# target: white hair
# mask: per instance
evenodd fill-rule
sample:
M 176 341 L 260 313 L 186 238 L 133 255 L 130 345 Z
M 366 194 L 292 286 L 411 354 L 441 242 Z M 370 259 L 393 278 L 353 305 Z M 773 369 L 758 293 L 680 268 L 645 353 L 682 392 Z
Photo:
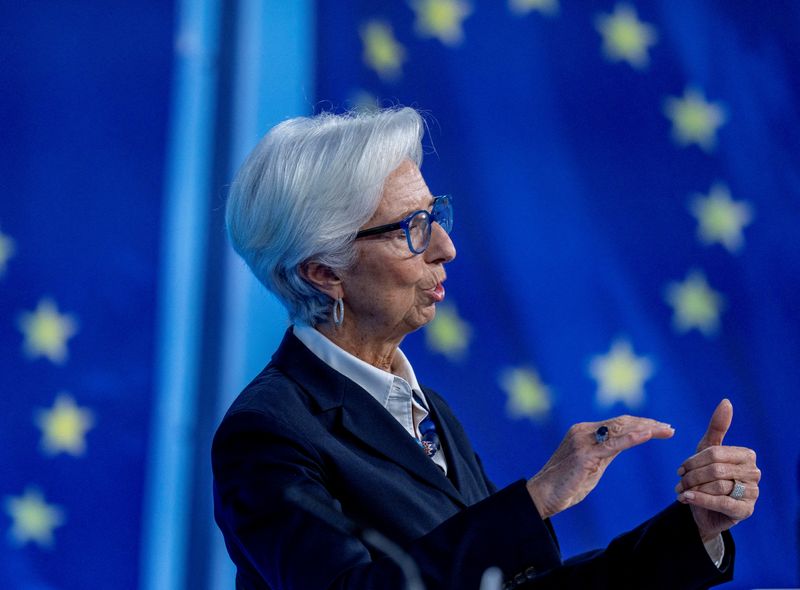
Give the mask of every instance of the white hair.
M 326 113 L 315 116 L 289 119 L 272 128 L 262 139 L 239 169 L 230 190 L 226 211 L 226 224 L 233 247 L 263 285 L 277 296 L 287 309 L 291 321 L 314 325 L 329 318 L 332 299 L 303 278 L 299 268 L 304 262 L 315 261 L 336 271 L 348 268 L 355 260 L 354 239 L 359 228 L 370 219 L 378 207 L 386 177 L 406 159 L 421 165 L 424 123 L 419 113 L 412 108 L 391 108 L 368 112 L 354 112 L 341 115 Z

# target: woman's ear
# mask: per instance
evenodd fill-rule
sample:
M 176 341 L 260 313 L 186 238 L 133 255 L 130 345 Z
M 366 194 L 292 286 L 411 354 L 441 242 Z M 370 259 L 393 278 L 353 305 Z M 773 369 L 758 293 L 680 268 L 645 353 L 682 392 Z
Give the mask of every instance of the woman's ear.
M 329 267 L 316 261 L 308 261 L 301 264 L 299 268 L 301 276 L 307 281 L 313 285 L 320 291 L 328 295 L 333 299 L 337 299 L 343 295 L 342 282 L 335 272 Z

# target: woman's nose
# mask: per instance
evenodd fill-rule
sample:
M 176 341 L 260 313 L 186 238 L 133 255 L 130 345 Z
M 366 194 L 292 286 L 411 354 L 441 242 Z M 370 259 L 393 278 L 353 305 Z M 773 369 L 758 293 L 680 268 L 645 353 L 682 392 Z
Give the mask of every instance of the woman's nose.
M 453 242 L 448 233 L 437 223 L 433 223 L 431 229 L 432 232 L 429 245 L 424 254 L 428 262 L 443 263 L 449 262 L 455 258 L 456 254 L 456 250 Z

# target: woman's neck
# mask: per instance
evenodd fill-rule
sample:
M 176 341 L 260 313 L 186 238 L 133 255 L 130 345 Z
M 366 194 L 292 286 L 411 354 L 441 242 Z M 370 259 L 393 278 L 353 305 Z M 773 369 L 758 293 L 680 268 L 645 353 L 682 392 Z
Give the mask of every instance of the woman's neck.
M 392 338 L 381 338 L 366 330 L 361 330 L 351 321 L 348 326 L 335 327 L 331 322 L 316 324 L 315 328 L 327 338 L 342 349 L 369 364 L 387 372 L 394 373 L 392 368 L 397 350 L 402 339 Z

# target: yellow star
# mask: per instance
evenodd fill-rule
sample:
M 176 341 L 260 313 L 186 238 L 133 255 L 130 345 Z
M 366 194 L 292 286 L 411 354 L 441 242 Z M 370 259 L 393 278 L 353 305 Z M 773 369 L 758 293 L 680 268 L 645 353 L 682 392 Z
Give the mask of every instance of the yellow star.
M 360 33 L 364 47 L 363 59 L 368 66 L 375 70 L 382 79 L 390 80 L 400 77 L 402 63 L 405 59 L 405 49 L 394 37 L 391 26 L 381 21 L 371 20 L 361 27 Z
M 509 415 L 513 417 L 526 417 L 537 419 L 545 417 L 549 412 L 552 406 L 550 389 L 544 385 L 536 371 L 523 368 L 506 369 L 500 377 L 500 386 L 508 396 L 506 408 Z
M 5 507 L 6 511 L 13 521 L 10 536 L 15 543 L 20 546 L 32 541 L 37 543 L 42 547 L 50 547 L 53 543 L 53 529 L 64 524 L 65 518 L 63 510 L 56 506 L 46 503 L 41 492 L 30 486 L 21 497 L 6 496 Z
M 696 194 L 690 205 L 690 210 L 698 221 L 698 236 L 703 243 L 707 244 L 720 243 L 731 253 L 737 253 L 744 243 L 743 230 L 753 219 L 752 207 L 745 201 L 733 201 L 729 190 L 724 184 L 718 183 L 713 185 L 707 196 Z
M 441 353 L 453 361 L 462 359 L 468 347 L 472 331 L 468 323 L 461 319 L 454 305 L 448 304 L 437 305 L 435 318 L 426 326 L 425 334 L 428 347 L 432 350 Z
M 613 14 L 601 14 L 596 19 L 596 27 L 603 38 L 603 49 L 609 61 L 626 61 L 633 67 L 639 69 L 645 68 L 649 62 L 648 48 L 656 42 L 658 36 L 654 27 L 639 20 L 635 11 L 632 7 L 626 4 L 618 4 L 615 8 Z
M 673 282 L 666 287 L 665 296 L 666 302 L 674 308 L 673 325 L 678 332 L 684 333 L 695 327 L 706 336 L 714 336 L 719 328 L 719 316 L 724 307 L 724 298 L 719 294 L 710 288 L 702 272 L 695 270 L 689 272 L 683 283 Z
M 13 256 L 15 252 L 15 241 L 9 236 L 0 232 L 0 278 L 2 278 L 6 271 L 8 262 Z
M 45 355 L 52 363 L 63 364 L 68 356 L 66 341 L 77 333 L 77 323 L 73 316 L 66 314 L 59 314 L 55 302 L 45 297 L 39 303 L 35 312 L 24 312 L 19 316 L 18 324 L 25 337 L 23 349 L 27 356 L 34 358 Z
M 625 340 L 616 340 L 606 355 L 595 356 L 591 361 L 589 370 L 591 375 L 598 383 L 597 400 L 601 406 L 609 406 L 619 401 L 631 407 L 638 407 L 644 401 L 644 382 L 653 374 L 653 364 L 645 357 L 636 357 L 629 342 Z
M 509 0 L 509 7 L 511 11 L 519 15 L 527 14 L 535 10 L 543 14 L 550 16 L 557 14 L 559 10 L 559 0 Z
M 460 44 L 463 40 L 463 20 L 472 13 L 472 7 L 469 3 L 462 0 L 410 0 L 410 4 L 416 15 L 415 27 L 419 36 L 437 38 L 444 44 L 452 46 Z
M 84 455 L 86 448 L 85 434 L 94 426 L 94 420 L 92 412 L 76 405 L 74 400 L 68 393 L 61 393 L 57 396 L 52 408 L 48 410 L 38 410 L 35 415 L 35 422 L 42 431 L 41 445 L 45 453 L 52 455 L 63 452 L 76 456 Z
M 380 109 L 380 101 L 378 97 L 371 93 L 363 89 L 357 89 L 350 94 L 349 103 L 354 111 L 367 113 L 376 111 Z
M 665 114 L 672 122 L 672 134 L 675 141 L 682 146 L 696 144 L 707 152 L 713 151 L 716 145 L 716 136 L 718 129 L 728 120 L 724 107 L 721 103 L 712 103 L 705 100 L 703 94 L 691 88 L 686 88 L 683 98 L 669 97 L 665 100 L 664 107 Z

